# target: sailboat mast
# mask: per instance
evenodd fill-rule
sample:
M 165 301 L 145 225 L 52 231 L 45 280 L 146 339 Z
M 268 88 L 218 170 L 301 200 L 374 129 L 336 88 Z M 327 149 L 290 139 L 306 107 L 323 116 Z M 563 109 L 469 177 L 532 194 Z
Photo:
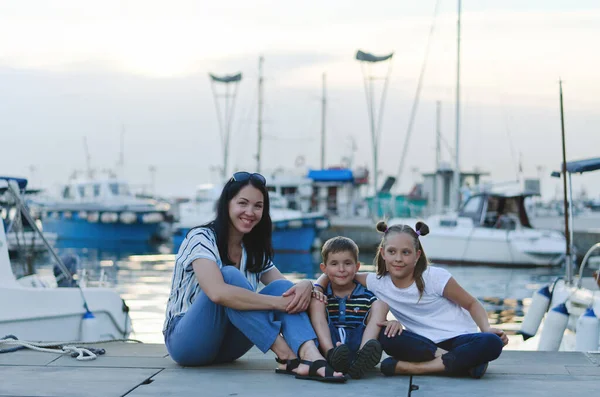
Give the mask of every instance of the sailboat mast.
M 323 73 L 322 78 L 322 101 L 321 124 L 321 169 L 325 169 L 325 137 L 326 115 L 326 75 L 327 74 Z
M 571 286 L 572 282 L 573 272 L 572 266 L 571 247 L 571 237 L 569 229 L 569 215 L 570 209 L 569 205 L 572 198 L 568 197 L 567 190 L 567 178 L 569 177 L 567 171 L 566 148 L 564 122 L 563 103 L 562 80 L 559 80 L 560 106 L 561 127 L 562 147 L 562 169 L 561 169 L 563 180 L 563 197 L 565 226 L 566 248 L 565 268 L 566 276 L 566 283 Z
M 458 0 L 457 36 L 457 53 L 456 76 L 456 89 L 455 112 L 455 163 L 454 180 L 453 182 L 455 190 L 454 194 L 456 202 L 455 209 L 458 209 L 460 205 L 460 165 L 459 160 L 460 138 L 460 60 L 461 26 L 461 0 Z
M 256 172 L 261 172 L 261 158 L 262 136 L 262 122 L 263 100 L 263 73 L 262 66 L 263 68 L 264 57 L 260 55 L 259 60 L 259 67 L 258 90 L 258 119 L 257 136 L 258 134 L 257 143 L 257 149 L 256 162 L 257 160 L 256 168 Z
M 440 202 L 438 195 L 439 195 L 438 189 L 439 181 L 438 173 L 440 169 L 441 155 L 441 101 L 437 101 L 436 104 L 436 153 L 435 172 L 433 190 L 433 202 L 437 203 Z M 439 212 L 440 207 L 438 207 L 435 212 Z

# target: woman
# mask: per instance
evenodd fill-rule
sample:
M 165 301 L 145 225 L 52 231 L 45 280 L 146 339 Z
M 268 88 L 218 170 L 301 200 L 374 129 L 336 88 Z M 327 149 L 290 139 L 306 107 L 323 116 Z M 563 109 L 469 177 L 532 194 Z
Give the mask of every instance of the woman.
M 306 280 L 294 285 L 283 276 L 271 261 L 273 254 L 271 241 L 272 225 L 269 213 L 269 198 L 264 177 L 258 173 L 237 172 L 225 185 L 217 204 L 217 214 L 214 221 L 191 230 L 182 244 L 177 255 L 164 328 L 165 342 L 170 355 L 178 363 L 186 366 L 207 365 L 234 361 L 243 355 L 255 344 L 264 353 L 270 349 L 276 354 L 279 367 L 275 372 L 297 376 L 295 378 L 334 382 L 344 382 L 346 378 L 328 366 L 315 344 L 316 336 L 305 311 L 311 301 L 312 283 Z M 259 281 L 266 286 L 257 293 Z

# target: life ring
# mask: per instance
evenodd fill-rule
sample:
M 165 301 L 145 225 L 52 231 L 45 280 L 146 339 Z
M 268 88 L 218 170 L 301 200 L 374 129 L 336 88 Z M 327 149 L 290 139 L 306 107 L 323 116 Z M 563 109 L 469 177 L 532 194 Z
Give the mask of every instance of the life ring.
M 304 156 L 300 155 L 301 156 L 297 156 L 295 160 L 295 166 L 297 167 L 301 167 L 305 165 L 305 160 Z

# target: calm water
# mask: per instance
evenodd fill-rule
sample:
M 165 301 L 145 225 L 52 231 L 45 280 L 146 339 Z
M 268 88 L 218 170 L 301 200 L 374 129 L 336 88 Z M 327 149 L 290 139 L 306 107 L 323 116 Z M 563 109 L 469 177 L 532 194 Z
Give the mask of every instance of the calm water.
M 74 253 L 80 256 L 82 267 L 92 281 L 101 277 L 111 286 L 115 287 L 129 306 L 135 332 L 131 337 L 145 342 L 163 343 L 162 330 L 165 308 L 170 288 L 170 284 L 174 263 L 174 256 L 170 252 L 170 247 L 120 246 L 105 248 L 58 248 L 60 254 Z M 491 323 L 506 330 L 509 335 L 519 328 L 533 292 L 554 280 L 555 277 L 564 274 L 561 269 L 536 268 L 526 269 L 448 266 L 436 265 L 448 269 L 462 286 L 473 295 L 480 299 L 487 311 Z M 318 254 L 288 254 L 276 253 L 275 260 L 278 268 L 292 280 L 307 278 L 315 279 L 320 273 L 319 266 L 320 258 Z M 530 349 L 523 342 L 520 336 L 516 335 L 511 338 L 509 349 Z M 360 259 L 364 264 L 361 270 L 366 271 L 373 270 L 372 264 L 373 254 L 362 254 Z M 38 272 L 42 274 L 53 272 L 50 265 L 39 265 Z M 147 252 L 143 255 L 133 254 L 136 252 Z

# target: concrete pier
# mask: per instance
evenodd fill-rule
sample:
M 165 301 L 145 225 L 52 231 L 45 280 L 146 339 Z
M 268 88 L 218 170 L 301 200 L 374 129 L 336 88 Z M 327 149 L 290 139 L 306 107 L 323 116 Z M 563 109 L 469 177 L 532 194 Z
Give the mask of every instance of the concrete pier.
M 263 397 L 274 396 L 376 396 L 380 397 L 395 396 L 481 396 L 485 397 L 597 395 L 600 388 L 600 353 L 505 351 L 498 360 L 491 363 L 483 379 L 455 378 L 444 376 L 404 376 L 384 377 L 377 368 L 359 380 L 349 380 L 344 384 L 332 384 L 296 379 L 292 376 L 275 374 L 275 364 L 273 353 L 263 354 L 254 348 L 236 362 L 225 365 L 192 368 L 180 367 L 170 359 L 163 344 L 150 344 L 110 343 L 96 346 L 105 348 L 106 354 L 91 361 L 78 361 L 71 357 L 25 350 L 0 355 L 0 396 L 83 397 L 200 396 L 204 397 L 231 396 Z

